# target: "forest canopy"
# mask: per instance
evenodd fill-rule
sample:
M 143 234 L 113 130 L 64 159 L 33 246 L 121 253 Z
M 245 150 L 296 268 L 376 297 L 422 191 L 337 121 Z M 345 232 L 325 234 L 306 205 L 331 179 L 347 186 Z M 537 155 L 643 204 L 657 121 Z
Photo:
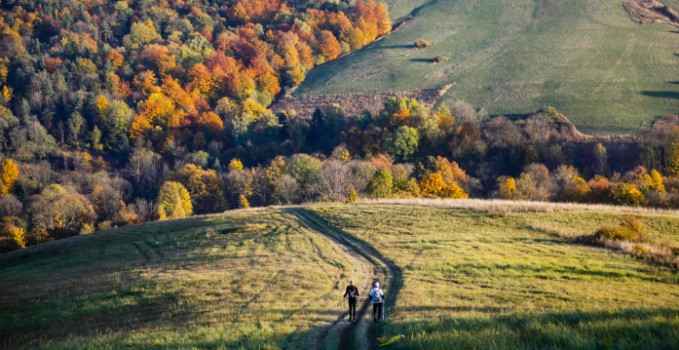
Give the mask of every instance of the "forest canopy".
M 666 117 L 638 135 L 620 139 L 590 137 L 579 133 L 563 114 L 551 107 L 526 116 L 492 116 L 466 103 L 433 105 L 408 96 L 385 98 L 381 111 L 346 114 L 340 105 L 320 106 L 310 115 L 299 115 L 293 110 L 275 113 L 268 106 L 302 82 L 311 68 L 369 44 L 392 30 L 386 4 L 372 0 L 330 2 L 269 0 L 195 1 L 19 1 L 2 1 L 0 16 L 0 253 L 51 240 L 150 220 L 178 218 L 236 208 L 326 200 L 352 202 L 361 197 L 430 197 L 449 198 L 492 197 L 510 199 L 590 202 L 679 208 L 679 117 Z
M 40 123 L 35 142 L 44 147 L 55 145 L 81 149 L 124 161 L 134 144 L 148 144 L 157 152 L 168 155 L 185 150 L 223 149 L 239 145 L 250 130 L 276 122 L 267 107 L 284 91 L 298 85 L 312 67 L 362 47 L 390 31 L 391 25 L 386 5 L 374 0 L 359 0 L 352 2 L 285 1 L 281 0 L 191 1 L 76 1 L 3 1 L 0 21 L 0 86 L 3 123 L 7 125 Z M 26 159 L 45 152 L 27 150 L 21 156 Z M 3 151 L 23 147 L 10 141 L 4 144 Z

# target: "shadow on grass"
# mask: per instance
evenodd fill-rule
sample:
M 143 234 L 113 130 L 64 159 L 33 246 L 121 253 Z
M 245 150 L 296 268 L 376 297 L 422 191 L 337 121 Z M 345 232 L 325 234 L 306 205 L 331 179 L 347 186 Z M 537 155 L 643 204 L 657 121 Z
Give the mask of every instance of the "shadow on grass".
M 662 98 L 669 99 L 679 99 L 679 92 L 673 91 L 642 91 L 641 94 L 648 97 Z
M 415 63 L 426 63 L 431 64 L 440 62 L 440 59 L 434 58 L 413 58 L 408 61 Z
M 416 45 L 414 44 L 396 44 L 392 45 L 389 45 L 377 46 L 376 49 L 412 49 L 416 48 Z
M 262 310 L 249 307 L 255 297 L 244 300 L 218 299 L 211 303 L 201 303 L 187 297 L 181 284 L 169 289 L 144 273 L 150 269 L 161 274 L 170 274 L 194 266 L 210 266 L 216 258 L 196 252 L 206 248 L 241 244 L 248 239 L 266 246 L 286 229 L 267 218 L 262 232 L 249 237 L 228 227 L 253 222 L 252 218 L 193 217 L 188 219 L 148 223 L 142 226 L 128 226 L 91 235 L 69 238 L 0 256 L 0 311 L 0 349 L 44 348 L 53 349 L 92 348 L 163 349 L 196 348 L 223 349 L 272 349 L 299 348 L 298 342 L 319 334 L 323 326 L 279 333 L 260 329 L 260 319 L 284 325 L 301 317 L 307 322 L 325 325 L 329 316 L 338 315 L 337 310 L 306 309 L 302 304 L 299 309 Z M 258 254 L 251 254 L 242 258 L 255 259 Z
M 622 310 L 583 312 L 578 311 L 479 317 L 441 318 L 435 321 L 420 321 L 393 323 L 388 326 L 390 337 L 401 335 L 400 340 L 384 348 L 393 349 L 545 349 L 675 349 L 679 347 L 679 309 L 624 309 Z

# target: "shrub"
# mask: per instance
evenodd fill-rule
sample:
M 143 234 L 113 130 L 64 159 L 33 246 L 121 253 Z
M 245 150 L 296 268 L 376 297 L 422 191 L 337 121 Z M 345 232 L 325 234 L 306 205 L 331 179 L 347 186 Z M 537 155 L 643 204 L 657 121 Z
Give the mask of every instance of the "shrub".
M 439 63 L 446 62 L 448 61 L 448 57 L 446 56 L 437 56 L 431 59 L 432 64 L 433 63 Z
M 358 192 L 353 188 L 351 188 L 347 197 L 346 203 L 353 203 L 357 202 L 358 198 Z
M 242 194 L 240 194 L 239 197 L 239 207 L 245 209 L 250 208 L 250 204 L 246 196 Z
M 594 236 L 598 241 L 604 240 L 623 241 L 640 242 L 645 240 L 645 230 L 644 226 L 639 219 L 632 217 L 624 217 L 621 222 L 621 223 L 616 226 L 605 226 L 599 229 L 595 232 Z
M 27 240 L 24 228 L 16 224 L 12 218 L 7 217 L 3 219 L 2 229 L 2 233 L 0 236 L 6 237 L 4 244 L 0 247 L 0 251 L 14 250 L 15 249 L 25 248 L 27 244 Z
M 416 48 L 421 49 L 429 47 L 432 45 L 431 41 L 424 39 L 420 38 L 416 40 L 415 39 L 414 46 Z
M 621 204 L 634 206 L 638 206 L 642 205 L 645 201 L 645 196 L 636 185 L 629 183 L 622 183 L 614 186 L 612 192 L 613 198 L 617 204 Z

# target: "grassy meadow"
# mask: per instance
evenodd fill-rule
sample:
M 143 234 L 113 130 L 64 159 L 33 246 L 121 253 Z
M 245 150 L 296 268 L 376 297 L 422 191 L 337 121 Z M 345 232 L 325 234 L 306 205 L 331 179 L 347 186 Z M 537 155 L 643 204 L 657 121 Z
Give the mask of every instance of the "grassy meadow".
M 382 92 L 437 88 L 449 83 L 454 85 L 440 101 L 447 103 L 463 100 L 484 108 L 491 114 L 516 114 L 533 112 L 550 104 L 567 114 L 578 127 L 590 131 L 631 131 L 649 123 L 654 117 L 675 113 L 679 105 L 679 59 L 677 55 L 676 32 L 671 26 L 662 24 L 639 25 L 630 20 L 620 0 L 491 0 L 482 2 L 470 0 L 390 0 L 389 4 L 393 18 L 401 18 L 412 11 L 413 17 L 392 34 L 362 50 L 314 69 L 297 91 L 297 95 L 311 95 Z M 421 38 L 431 41 L 432 46 L 422 49 L 414 49 L 413 42 Z M 443 63 L 430 63 L 433 57 L 444 57 Z M 675 0 L 668 5 L 679 6 Z
M 338 334 L 323 334 L 327 325 L 335 321 L 343 309 L 340 286 L 349 278 L 367 282 L 373 272 L 367 264 L 353 257 L 322 235 L 311 233 L 290 216 L 275 210 L 236 211 L 223 215 L 153 223 L 56 242 L 17 254 L 0 256 L 0 348 L 17 349 L 295 349 L 330 348 L 337 343 Z
M 622 213 L 608 210 L 597 211 L 587 207 L 544 211 L 522 208 L 446 208 L 421 205 L 364 204 L 353 206 L 320 206 L 313 209 L 333 225 L 370 244 L 397 264 L 402 271 L 403 287 L 397 291 L 387 291 L 392 298 L 396 292 L 395 306 L 382 330 L 382 341 L 387 349 L 598 349 L 605 348 L 628 349 L 669 349 L 679 347 L 679 274 L 663 267 L 655 266 L 620 253 L 571 243 L 569 238 L 591 233 L 600 226 L 617 222 Z M 638 213 L 654 242 L 679 242 L 679 215 L 657 212 Z
M 679 272 L 619 252 L 575 243 L 573 238 L 589 234 L 601 226 L 617 223 L 623 215 L 635 214 L 644 223 L 650 242 L 679 249 L 679 215 L 675 212 L 595 206 L 473 200 L 461 201 L 396 201 L 353 204 L 317 204 L 295 209 L 277 208 L 232 211 L 223 214 L 132 226 L 63 240 L 0 256 L 0 349 L 338 349 L 342 341 L 362 350 L 375 343 L 386 349 L 602 349 L 670 349 L 679 347 Z M 387 321 L 372 331 L 368 322 L 360 322 L 350 341 L 342 330 L 341 313 L 345 310 L 341 297 L 345 281 L 351 277 L 365 292 L 378 267 L 333 239 L 342 236 L 390 264 L 391 275 L 387 282 Z

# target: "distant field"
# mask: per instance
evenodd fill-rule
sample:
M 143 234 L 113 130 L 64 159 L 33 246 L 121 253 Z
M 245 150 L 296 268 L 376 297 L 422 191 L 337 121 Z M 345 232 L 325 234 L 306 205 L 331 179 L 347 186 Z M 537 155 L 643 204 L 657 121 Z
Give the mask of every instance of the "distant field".
M 218 215 L 144 224 L 68 239 L 0 256 L 0 349 L 339 349 L 342 340 L 360 350 L 372 349 L 371 344 L 382 343 L 384 349 L 535 349 L 554 348 L 577 349 L 667 349 L 679 347 L 679 273 L 622 254 L 572 243 L 569 238 L 590 233 L 602 225 L 617 223 L 622 215 L 637 214 L 648 228 L 651 241 L 679 248 L 679 215 L 675 212 L 610 207 L 479 200 L 453 201 L 414 200 L 355 204 L 320 204 L 301 207 L 233 211 Z M 371 279 L 382 275 L 374 258 L 388 265 L 387 294 L 389 307 L 387 322 L 374 331 L 363 321 L 350 334 L 343 331 L 341 291 L 347 279 L 355 280 L 364 294 Z M 339 235 L 354 243 L 340 243 Z
M 399 18 L 413 11 L 413 19 L 404 24 L 394 33 L 365 49 L 314 69 L 297 91 L 297 95 L 310 95 L 356 93 L 433 88 L 449 83 L 455 84 L 441 100 L 448 103 L 463 100 L 485 108 L 490 114 L 511 114 L 531 112 L 552 104 L 568 115 L 580 128 L 591 131 L 628 131 L 637 129 L 657 116 L 677 113 L 679 105 L 679 58 L 675 53 L 679 51 L 678 33 L 671 26 L 662 24 L 638 25 L 631 21 L 622 6 L 622 0 L 591 1 L 587 0 L 390 0 L 393 18 Z M 425 49 L 414 49 L 411 44 L 418 38 L 428 39 L 434 45 Z M 428 61 L 437 56 L 446 57 L 447 61 L 435 64 Z M 672 0 L 667 3 L 676 7 L 679 2 Z
M 34 253 L 18 260 L 6 260 L 0 257 L 0 348 L 15 349 L 295 349 L 333 348 L 337 343 L 337 334 L 319 334 L 343 312 L 339 284 L 350 278 L 367 282 L 373 271 L 321 235 L 311 233 L 290 217 L 274 210 L 229 213 L 222 216 L 146 224 L 81 239 L 56 242 L 59 246 Z
M 400 267 L 403 275 L 403 287 L 398 292 L 395 307 L 384 328 L 384 341 L 392 343 L 387 349 L 634 349 L 667 349 L 679 347 L 679 274 L 610 251 L 566 243 L 565 237 L 590 233 L 603 224 L 616 222 L 621 214 L 614 212 L 597 213 L 586 208 L 540 212 L 510 208 L 486 210 L 405 205 L 367 204 L 354 206 L 324 206 L 314 208 L 332 224 L 371 244 Z M 641 216 L 655 239 L 678 242 L 679 236 L 679 216 L 648 213 Z

